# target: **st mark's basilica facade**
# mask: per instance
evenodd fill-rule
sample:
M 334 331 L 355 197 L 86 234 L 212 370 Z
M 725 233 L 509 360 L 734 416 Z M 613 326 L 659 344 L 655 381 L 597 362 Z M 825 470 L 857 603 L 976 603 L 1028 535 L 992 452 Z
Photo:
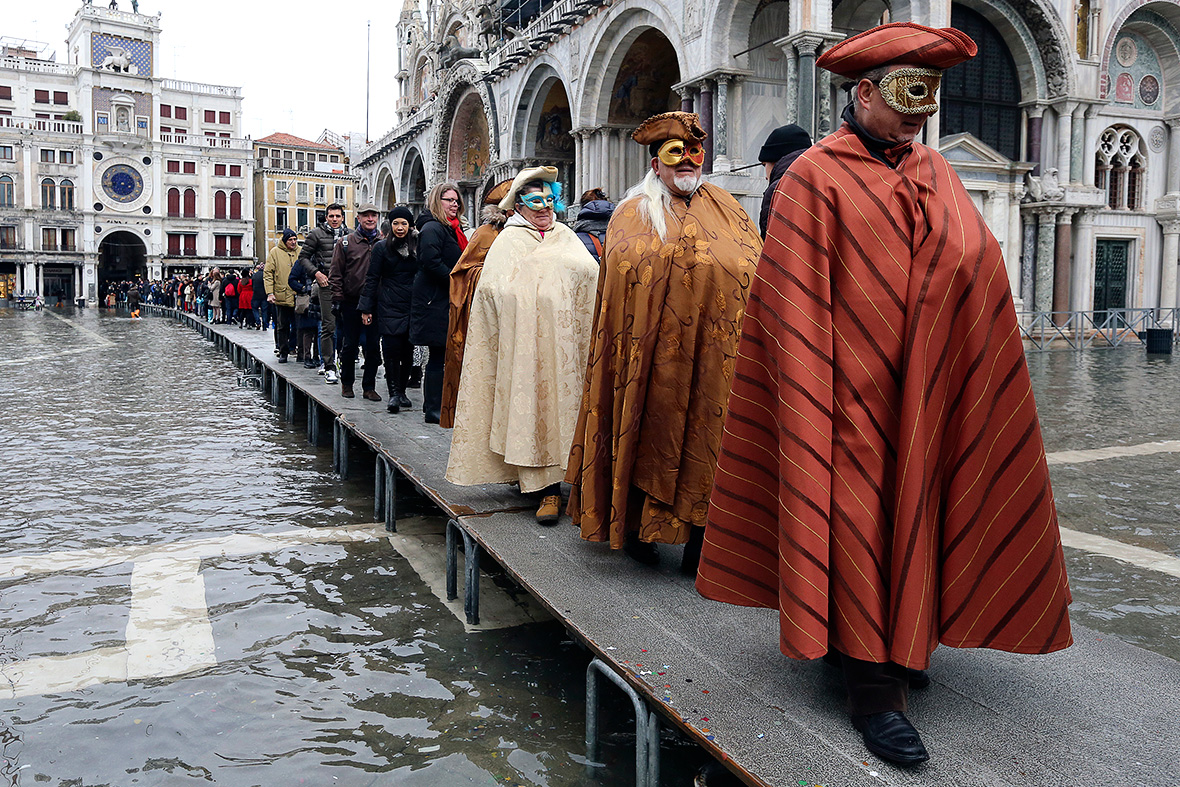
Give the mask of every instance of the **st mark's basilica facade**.
M 927 124 L 924 139 L 951 160 L 1003 249 L 1018 309 L 1062 312 L 1177 307 L 1177 265 L 1180 253 L 1180 0 L 961 0 L 929 3 L 906 0 L 449 0 L 407 1 L 397 26 L 400 72 L 387 100 L 396 100 L 398 123 L 354 159 L 360 202 L 421 204 L 426 188 L 445 179 L 460 183 L 472 222 L 485 191 L 526 165 L 555 164 L 574 198 L 588 188 L 603 187 L 614 201 L 643 176 L 647 154 L 628 137 L 643 118 L 675 107 L 697 111 L 709 133 L 705 172 L 755 212 L 765 183 L 756 155 L 767 134 L 781 124 L 797 122 L 819 139 L 836 128 L 847 98 L 837 78 L 815 67 L 815 59 L 830 44 L 887 20 L 963 29 L 980 45 L 977 58 L 946 73 L 939 111 Z

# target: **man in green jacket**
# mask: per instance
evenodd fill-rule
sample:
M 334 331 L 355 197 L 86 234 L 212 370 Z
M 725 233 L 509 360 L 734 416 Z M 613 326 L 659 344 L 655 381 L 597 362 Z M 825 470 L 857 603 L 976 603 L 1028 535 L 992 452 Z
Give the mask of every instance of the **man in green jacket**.
M 297 235 L 290 227 L 283 229 L 282 240 L 271 249 L 265 263 L 263 275 L 265 289 L 268 303 L 272 304 L 276 312 L 275 325 L 275 340 L 279 363 L 287 363 L 291 344 L 290 332 L 294 321 L 294 292 L 287 283 L 291 270 L 297 259 L 299 246 Z

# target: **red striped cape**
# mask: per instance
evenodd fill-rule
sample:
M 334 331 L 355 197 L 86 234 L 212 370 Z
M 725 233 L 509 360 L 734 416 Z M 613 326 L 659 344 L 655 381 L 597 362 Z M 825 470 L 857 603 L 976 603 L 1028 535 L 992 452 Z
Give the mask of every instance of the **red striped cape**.
M 779 184 L 744 323 L 711 501 L 697 588 L 704 596 L 733 604 L 779 608 L 782 652 L 799 660 L 820 657 L 831 647 L 857 658 L 923 668 L 937 643 L 1029 653 L 1051 652 L 1072 644 L 1067 611 L 1070 596 L 1040 428 L 1000 248 L 951 167 L 937 152 L 917 143 L 905 150 L 896 170 L 872 157 L 847 124 L 796 160 Z

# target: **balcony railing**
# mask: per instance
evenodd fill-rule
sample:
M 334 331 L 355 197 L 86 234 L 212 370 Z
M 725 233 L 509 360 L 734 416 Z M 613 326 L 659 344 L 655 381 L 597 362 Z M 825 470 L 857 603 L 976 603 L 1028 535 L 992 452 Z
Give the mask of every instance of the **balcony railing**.
M 76 65 L 8 56 L 0 59 L 0 69 L 9 69 L 34 73 L 70 76 L 75 76 L 80 68 Z
M 241 87 L 217 85 L 170 79 L 164 79 L 161 86 L 166 90 L 173 90 L 219 96 L 234 97 L 241 97 Z
M 252 150 L 253 141 L 248 138 L 230 138 L 201 136 L 190 134 L 160 133 L 160 139 L 162 143 L 237 150 Z
M 1145 343 L 1147 331 L 1162 328 L 1173 328 L 1173 342 L 1177 337 L 1176 328 L 1180 328 L 1180 309 L 1110 309 L 1102 311 L 1053 312 L 1017 312 L 1021 335 L 1028 350 L 1042 350 L 1058 348 L 1083 349 Z
M 83 126 L 82 122 L 7 115 L 1 115 L 0 120 L 0 128 L 27 129 L 49 133 L 76 135 L 82 134 Z

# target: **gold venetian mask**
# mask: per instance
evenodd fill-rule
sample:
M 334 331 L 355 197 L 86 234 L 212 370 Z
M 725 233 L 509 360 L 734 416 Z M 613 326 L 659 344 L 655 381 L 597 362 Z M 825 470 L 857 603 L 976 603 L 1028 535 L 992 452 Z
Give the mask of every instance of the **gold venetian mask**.
M 687 142 L 679 139 L 670 139 L 663 144 L 658 152 L 658 158 L 667 166 L 674 167 L 681 163 L 685 158 L 698 167 L 703 166 L 705 155 L 703 146 L 700 142 L 694 141 Z
M 878 87 L 886 103 L 896 111 L 906 114 L 934 114 L 938 110 L 937 94 L 941 81 L 941 72 L 936 69 L 921 67 L 906 67 L 891 71 L 878 82 Z

